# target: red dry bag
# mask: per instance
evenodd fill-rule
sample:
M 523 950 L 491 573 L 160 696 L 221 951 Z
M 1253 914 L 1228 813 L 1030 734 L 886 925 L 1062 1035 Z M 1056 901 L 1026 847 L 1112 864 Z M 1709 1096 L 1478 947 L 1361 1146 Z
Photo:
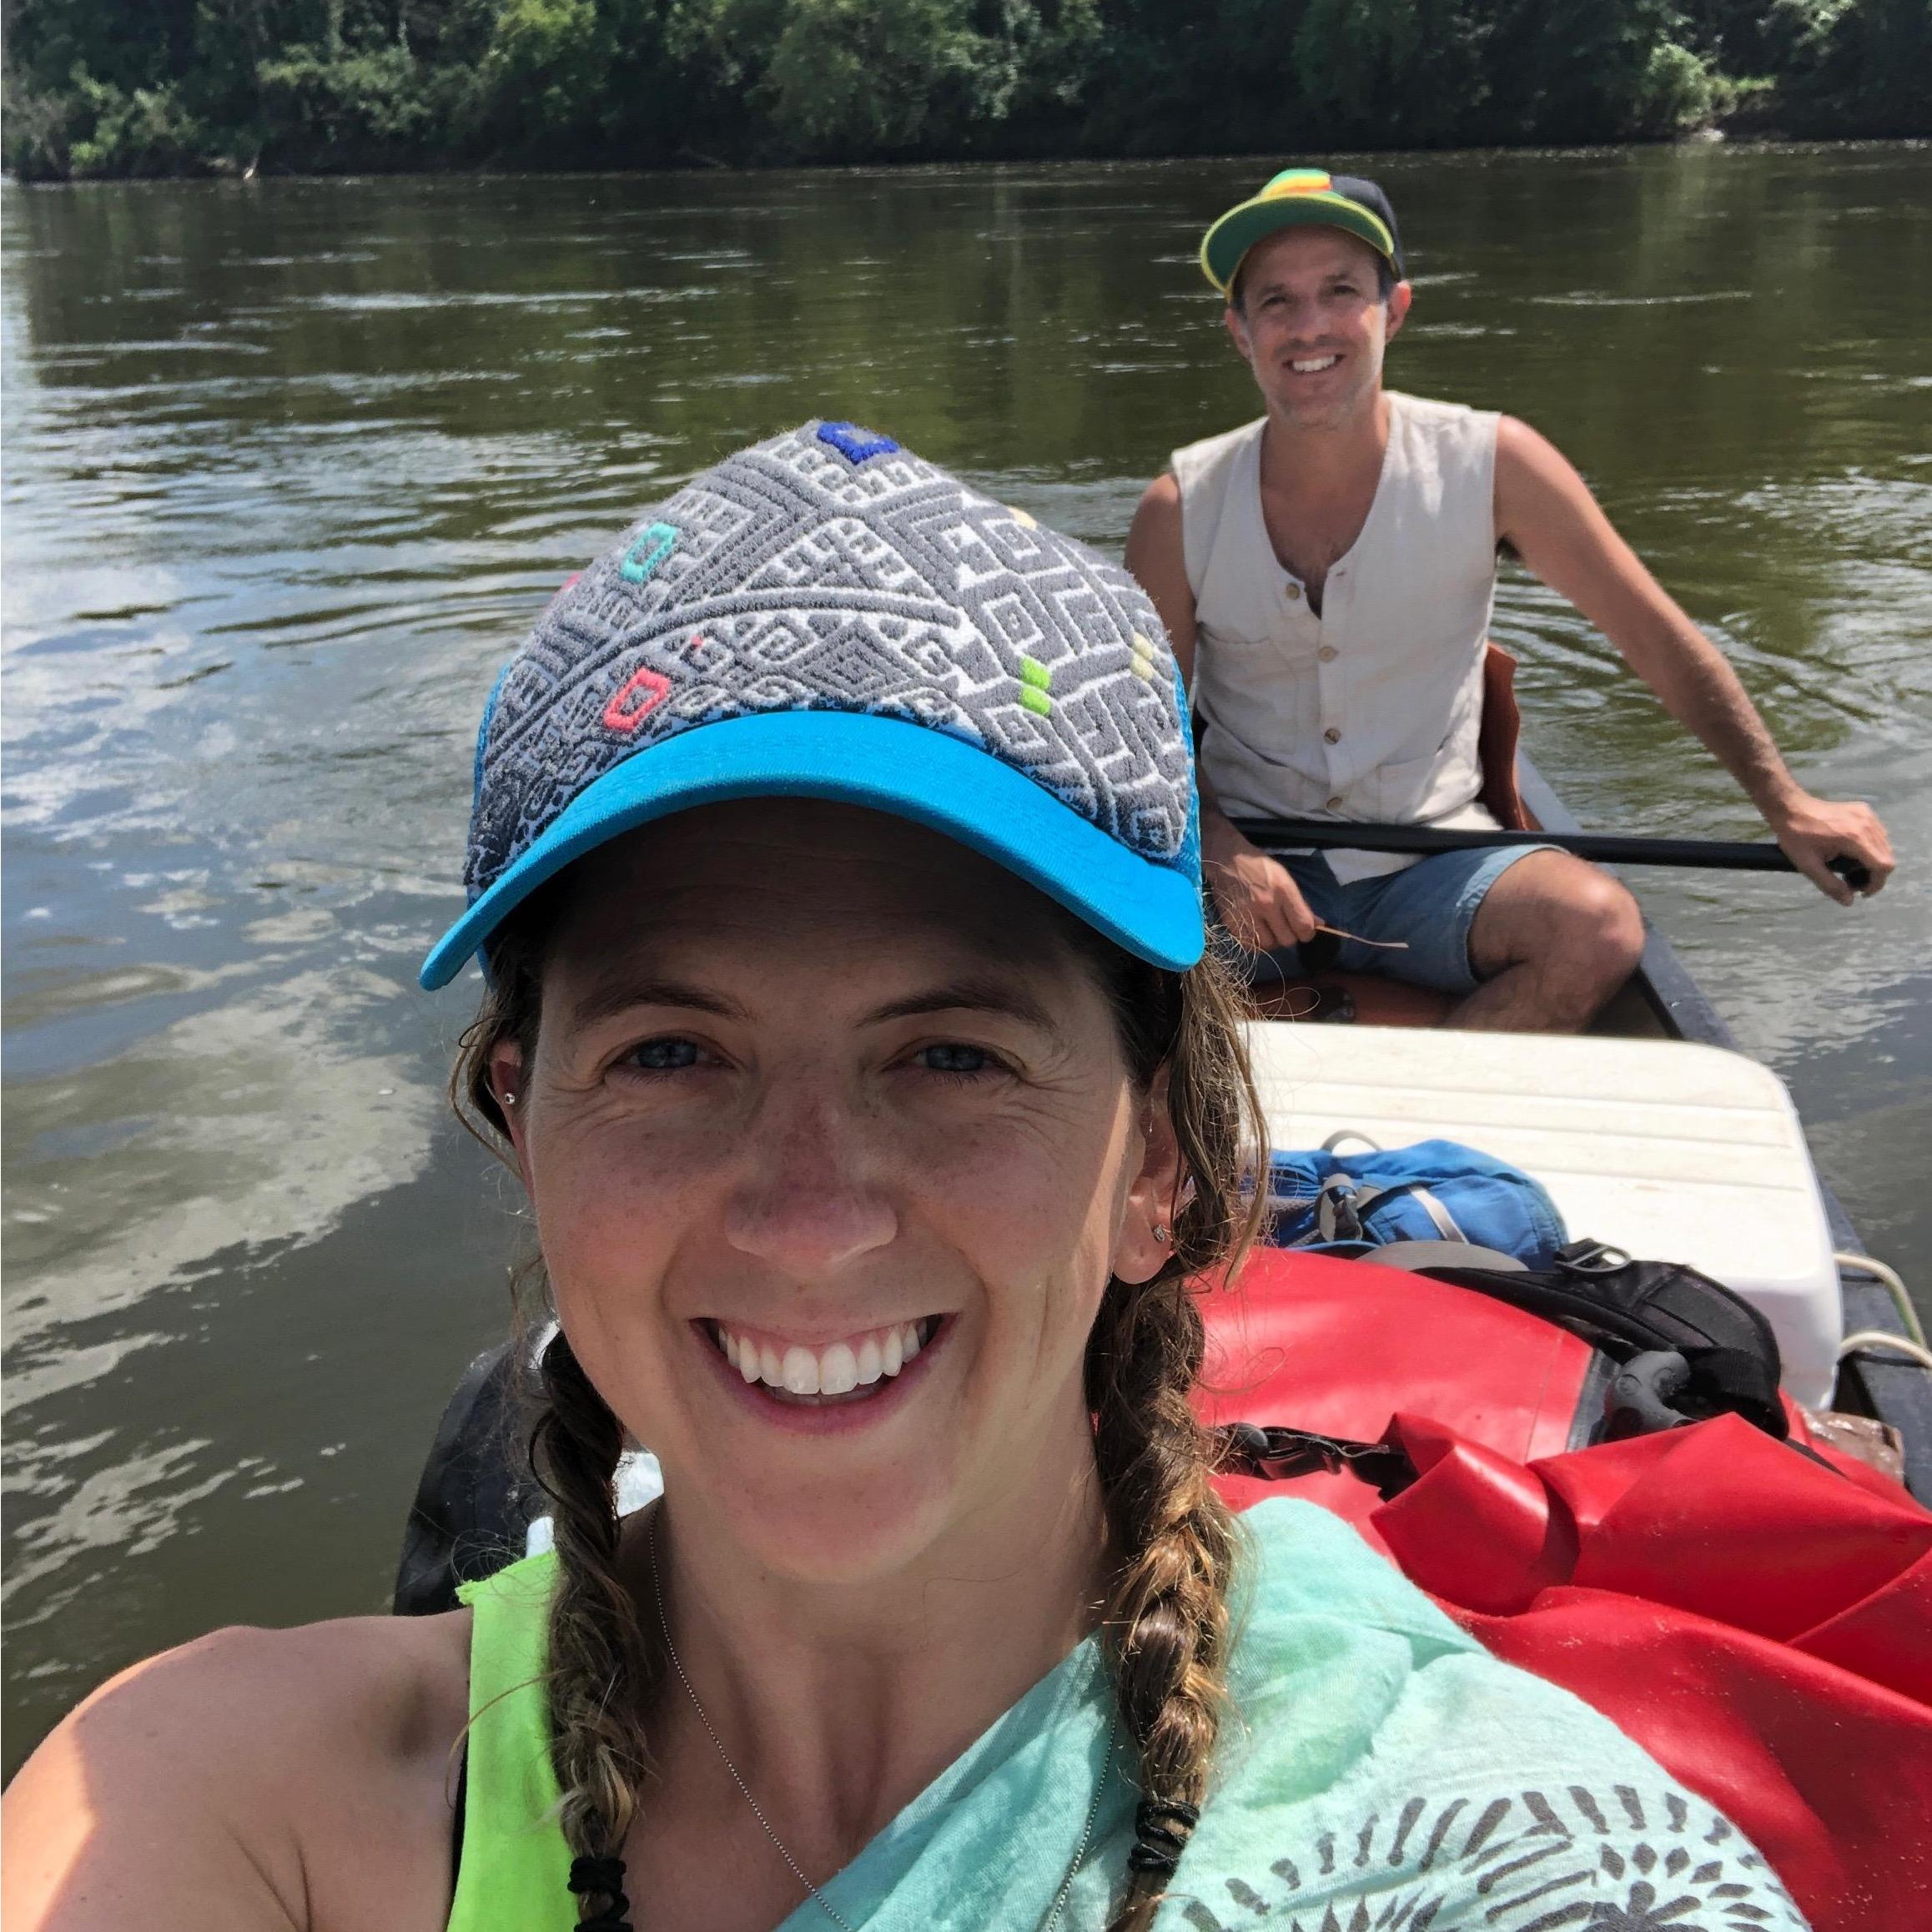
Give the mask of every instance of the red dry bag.
M 1730 1414 L 1660 1434 L 1583 1447 L 1602 1408 L 1604 1358 L 1563 1329 L 1468 1289 L 1381 1266 L 1281 1250 L 1260 1250 L 1230 1290 L 1203 1289 L 1210 1346 L 1198 1406 L 1209 1423 L 1304 1431 L 1382 1449 L 1359 1458 L 1368 1482 L 1345 1472 L 1276 1479 L 1224 1474 L 1219 1486 L 1236 1508 L 1287 1487 L 1342 1513 L 1497 1655 L 1568 1688 L 1616 1721 L 1674 1776 L 1727 1813 L 1763 1851 L 1819 1932 L 1867 1932 L 1932 1922 L 1932 1516 L 1889 1480 L 1807 1444 L 1796 1413 L 1789 1444 Z

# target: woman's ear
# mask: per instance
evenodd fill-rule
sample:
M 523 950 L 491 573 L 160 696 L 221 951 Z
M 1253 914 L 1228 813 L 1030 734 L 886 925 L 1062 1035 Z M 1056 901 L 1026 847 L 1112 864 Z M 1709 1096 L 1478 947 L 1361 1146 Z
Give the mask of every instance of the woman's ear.
M 527 1190 L 529 1177 L 525 1133 L 525 1117 L 526 1108 L 522 1049 L 516 1041 L 506 1039 L 498 1040 L 491 1049 L 488 1065 L 490 1085 L 511 1141 L 517 1166 Z
M 1122 1223 L 1117 1235 L 1110 1272 L 1117 1278 L 1135 1285 L 1150 1280 L 1171 1260 L 1175 1245 L 1174 1225 L 1185 1187 L 1181 1156 L 1169 1107 L 1169 1073 L 1164 1066 L 1157 1074 L 1145 1100 L 1139 1126 L 1142 1145 L 1142 1162 L 1129 1188 Z

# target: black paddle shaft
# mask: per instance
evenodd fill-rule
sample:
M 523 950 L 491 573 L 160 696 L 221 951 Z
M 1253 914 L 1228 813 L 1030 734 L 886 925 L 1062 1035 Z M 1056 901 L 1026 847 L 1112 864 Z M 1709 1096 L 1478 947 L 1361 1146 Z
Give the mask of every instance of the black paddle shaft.
M 1529 832 L 1351 823 L 1327 820 L 1235 818 L 1231 822 L 1252 843 L 1265 850 L 1300 848 L 1344 848 L 1422 854 L 1535 843 L 1552 846 L 1587 859 L 1612 864 L 1674 866 L 1773 872 L 1798 870 L 1788 855 L 1774 843 L 1673 838 L 1609 833 Z M 1870 885 L 1870 871 L 1855 858 L 1839 854 L 1828 862 L 1829 868 L 1860 892 Z

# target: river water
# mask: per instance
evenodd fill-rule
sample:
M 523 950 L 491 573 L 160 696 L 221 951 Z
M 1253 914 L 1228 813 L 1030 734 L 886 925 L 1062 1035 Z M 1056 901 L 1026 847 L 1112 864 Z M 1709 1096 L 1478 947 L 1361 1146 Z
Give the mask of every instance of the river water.
M 501 1329 L 519 1229 L 511 1191 L 450 1124 L 439 1090 L 475 982 L 429 999 L 413 986 L 419 956 L 455 911 L 473 727 L 494 672 L 556 583 L 680 477 L 734 447 L 816 414 L 872 424 L 1057 525 L 1117 551 L 1140 489 L 1171 448 L 1255 413 L 1193 256 L 1201 224 L 1265 172 L 1253 162 L 800 174 L 162 184 L 4 192 L 6 1763 L 113 1667 L 227 1620 L 287 1621 L 382 1607 L 417 1467 L 455 1376 Z M 1879 806 L 1906 863 L 1881 899 L 1843 913 L 1793 878 L 1646 873 L 1645 900 L 1746 1044 L 1791 1082 L 1825 1169 L 1872 1247 L 1932 1287 L 1932 151 L 1880 147 L 1381 159 L 1403 220 L 1418 297 L 1390 366 L 1396 385 L 1521 414 L 1572 454 L 1637 548 L 1731 655 L 1807 782 Z M 1503 585 L 1497 632 L 1519 656 L 1537 760 L 1590 827 L 1750 837 L 1749 808 L 1566 606 L 1519 576 Z

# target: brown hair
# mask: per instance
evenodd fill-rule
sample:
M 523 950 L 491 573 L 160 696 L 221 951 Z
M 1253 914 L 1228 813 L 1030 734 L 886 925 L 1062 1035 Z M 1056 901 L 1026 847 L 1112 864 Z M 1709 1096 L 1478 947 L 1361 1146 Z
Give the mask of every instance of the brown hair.
M 1069 918 L 1068 932 L 1109 993 L 1131 1079 L 1145 1092 L 1164 1068 L 1183 1170 L 1168 1263 L 1146 1284 L 1110 1280 L 1086 1350 L 1085 1381 L 1103 1506 L 1116 1565 L 1100 1632 L 1124 1728 L 1136 1749 L 1142 1799 L 1125 1894 L 1108 1932 L 1146 1932 L 1204 1795 L 1222 1704 L 1234 1538 L 1230 1516 L 1211 1486 L 1211 1448 L 1188 1400 L 1201 1369 L 1205 1329 L 1189 1277 L 1227 1267 L 1253 1239 L 1262 1207 L 1250 1167 L 1260 1114 L 1240 1032 L 1240 1006 L 1228 974 L 1212 954 L 1180 974 L 1133 958 Z M 538 1473 L 555 1500 L 559 1582 L 550 1617 L 551 1749 L 563 1799 L 561 1822 L 574 1859 L 620 1858 L 648 1761 L 637 1714 L 661 1666 L 616 1570 L 619 1527 L 613 1481 L 623 1431 L 559 1333 L 545 1349 L 533 1451 Z M 527 904 L 490 946 L 491 989 L 463 1041 L 451 1094 L 466 1125 L 500 1151 L 506 1125 L 489 1080 L 491 1050 L 511 1039 L 531 1064 L 540 1014 L 545 893 Z M 579 1899 L 583 1918 L 621 1915 L 621 1894 L 591 1890 Z

